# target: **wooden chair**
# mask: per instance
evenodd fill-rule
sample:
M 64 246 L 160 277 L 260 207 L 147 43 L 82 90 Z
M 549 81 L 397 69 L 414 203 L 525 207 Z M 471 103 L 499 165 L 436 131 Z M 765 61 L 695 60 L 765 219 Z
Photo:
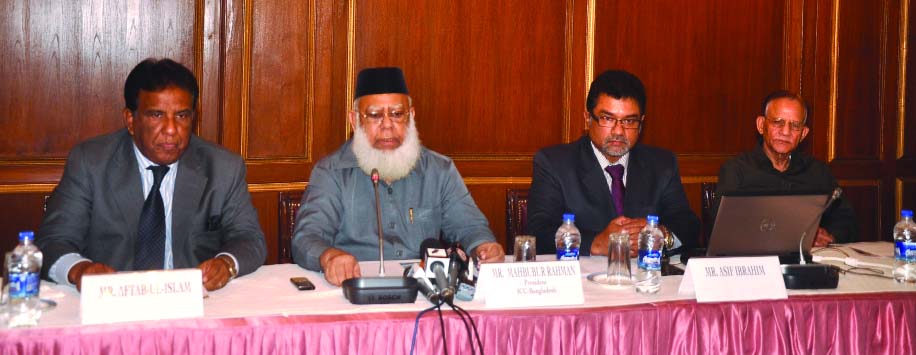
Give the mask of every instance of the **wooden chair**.
M 526 234 L 527 230 L 527 215 L 528 189 L 513 189 L 509 188 L 506 194 L 506 254 L 513 254 L 514 244 L 514 236 L 521 234 Z
M 304 191 L 298 191 L 294 192 L 281 192 L 279 200 L 279 213 L 278 256 L 278 263 L 293 263 L 291 252 L 291 242 L 295 228 L 296 216 Z
M 707 247 L 715 219 L 715 214 L 718 203 L 719 197 L 716 192 L 717 186 L 717 182 L 705 182 L 701 184 L 701 226 L 701 237 L 699 241 L 701 247 Z

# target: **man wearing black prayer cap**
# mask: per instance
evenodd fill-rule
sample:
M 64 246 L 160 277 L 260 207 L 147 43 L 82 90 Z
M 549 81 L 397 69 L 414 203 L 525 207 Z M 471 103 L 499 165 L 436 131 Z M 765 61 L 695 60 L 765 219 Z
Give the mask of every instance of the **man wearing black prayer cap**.
M 323 272 L 330 283 L 340 285 L 344 280 L 361 275 L 357 262 L 378 260 L 378 241 L 374 192 L 370 174 L 376 168 L 380 177 L 379 188 L 385 259 L 419 259 L 420 243 L 427 239 L 437 239 L 441 234 L 447 242 L 458 242 L 484 262 L 503 262 L 504 252 L 500 244 L 496 243 L 487 221 L 474 202 L 452 160 L 421 145 L 415 125 L 412 103 L 402 71 L 397 67 L 366 68 L 358 74 L 355 96 L 348 119 L 354 130 L 353 137 L 335 152 L 319 161 L 314 167 L 298 213 L 292 244 L 293 259 L 302 267 Z

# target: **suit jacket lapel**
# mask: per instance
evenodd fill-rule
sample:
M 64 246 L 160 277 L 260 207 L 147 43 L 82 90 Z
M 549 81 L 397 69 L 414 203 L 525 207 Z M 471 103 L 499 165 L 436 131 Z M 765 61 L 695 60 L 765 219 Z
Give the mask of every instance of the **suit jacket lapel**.
M 185 251 L 184 246 L 188 238 L 191 227 L 192 218 L 195 214 L 200 212 L 198 204 L 208 180 L 207 176 L 202 171 L 201 160 L 196 149 L 196 137 L 192 136 L 187 150 L 180 160 L 175 185 L 172 207 L 172 240 L 174 264 L 179 266 L 179 256 L 184 252 L 192 252 L 189 250 Z
M 580 170 L 580 181 L 585 190 L 585 197 L 589 202 L 587 205 L 599 207 L 603 211 L 610 211 L 614 212 L 614 217 L 618 214 L 612 204 L 608 187 L 602 167 L 600 167 L 592 149 L 591 142 L 587 135 L 579 141 L 579 158 L 578 166 Z
M 137 233 L 137 223 L 145 200 L 138 168 L 131 138 L 125 129 L 125 134 L 119 146 L 119 151 L 114 156 L 113 166 L 109 180 L 110 186 L 100 187 L 104 189 L 112 189 L 113 194 L 126 225 L 125 235 L 129 241 L 129 246 L 133 251 L 135 238 Z M 130 259 L 132 264 L 132 253 Z

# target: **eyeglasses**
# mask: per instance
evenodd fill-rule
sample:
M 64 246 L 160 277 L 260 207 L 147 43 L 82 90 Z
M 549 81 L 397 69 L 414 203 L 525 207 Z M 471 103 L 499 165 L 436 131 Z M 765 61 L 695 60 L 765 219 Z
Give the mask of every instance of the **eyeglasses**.
M 643 115 L 635 116 L 628 116 L 624 118 L 620 119 L 614 117 L 609 115 L 602 115 L 596 116 L 590 113 L 589 112 L 590 117 L 597 122 L 600 127 L 612 128 L 619 124 L 625 129 L 637 129 L 639 128 L 644 117 Z
M 409 115 L 409 108 L 406 109 L 402 108 L 393 108 L 386 111 L 385 110 L 369 111 L 362 113 L 358 114 L 368 120 L 371 124 L 375 125 L 379 125 L 383 120 L 386 116 L 393 122 L 396 123 L 404 123 Z
M 805 128 L 805 124 L 803 122 L 793 121 L 789 121 L 782 118 L 777 118 L 773 119 L 773 118 L 766 117 L 766 120 L 771 127 L 781 130 L 788 124 L 791 130 L 797 132 L 801 131 Z

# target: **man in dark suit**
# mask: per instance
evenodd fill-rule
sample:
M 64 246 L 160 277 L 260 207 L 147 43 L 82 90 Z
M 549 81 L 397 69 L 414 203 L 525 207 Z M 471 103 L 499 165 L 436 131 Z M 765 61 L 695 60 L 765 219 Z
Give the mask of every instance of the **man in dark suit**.
M 625 229 L 630 234 L 631 254 L 635 255 L 639 232 L 646 224 L 646 215 L 658 215 L 664 233 L 674 237 L 687 247 L 694 247 L 699 228 L 698 218 L 690 209 L 682 186 L 675 155 L 670 151 L 637 143 L 645 118 L 646 97 L 643 85 L 637 77 L 625 71 L 606 71 L 594 80 L 590 87 L 584 116 L 588 134 L 577 141 L 545 148 L 539 151 L 534 158 L 532 183 L 529 194 L 528 215 L 528 232 L 536 236 L 538 254 L 551 254 L 555 252 L 555 232 L 561 223 L 563 213 L 575 213 L 575 222 L 582 236 L 580 251 L 581 255 L 607 255 L 608 235 Z
M 193 74 L 185 67 L 169 59 L 157 60 L 147 59 L 136 66 L 127 77 L 124 90 L 126 108 L 122 111 L 127 128 L 80 143 L 70 152 L 62 178 L 51 197 L 35 243 L 44 253 L 43 276 L 61 284 L 73 284 L 79 289 L 83 275 L 130 270 L 201 268 L 204 288 L 211 290 L 222 288 L 234 277 L 252 272 L 264 263 L 266 252 L 265 242 L 247 187 L 244 162 L 239 156 L 191 134 L 199 90 Z

